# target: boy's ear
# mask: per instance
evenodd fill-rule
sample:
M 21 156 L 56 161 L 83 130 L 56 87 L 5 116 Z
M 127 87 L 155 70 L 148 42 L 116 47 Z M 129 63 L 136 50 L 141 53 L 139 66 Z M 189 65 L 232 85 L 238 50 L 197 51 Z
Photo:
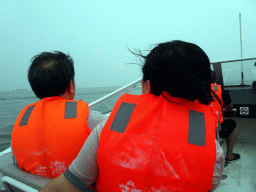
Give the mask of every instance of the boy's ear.
M 70 82 L 70 92 L 73 93 L 75 92 L 75 83 L 72 79 Z

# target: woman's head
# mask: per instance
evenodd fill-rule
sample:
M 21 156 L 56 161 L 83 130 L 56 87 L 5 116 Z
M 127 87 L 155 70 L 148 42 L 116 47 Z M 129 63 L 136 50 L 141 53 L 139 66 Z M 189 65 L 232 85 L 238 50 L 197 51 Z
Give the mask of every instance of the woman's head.
M 166 91 L 171 95 L 175 97 L 179 97 L 188 99 L 193 101 L 198 98 L 200 103 L 208 104 L 212 101 L 212 97 L 210 92 L 211 86 L 210 64 L 209 59 L 205 52 L 198 46 L 192 43 L 176 40 L 171 42 L 161 43 L 151 50 L 151 52 L 146 56 L 139 55 L 145 59 L 145 63 L 142 68 L 143 78 L 143 82 L 149 80 L 151 87 L 151 93 L 158 96 L 164 91 Z

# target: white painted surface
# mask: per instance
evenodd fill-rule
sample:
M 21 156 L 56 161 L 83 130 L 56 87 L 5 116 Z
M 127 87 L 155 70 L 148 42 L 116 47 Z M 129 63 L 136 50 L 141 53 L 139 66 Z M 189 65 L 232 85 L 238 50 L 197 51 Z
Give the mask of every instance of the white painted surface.
M 223 174 L 228 176 L 225 180 L 221 180 L 219 187 L 214 191 L 219 192 L 251 192 L 256 191 L 256 170 L 255 163 L 256 157 L 255 144 L 245 143 L 241 142 L 237 142 L 235 145 L 233 152 L 236 153 L 240 154 L 241 157 L 240 160 L 235 161 L 228 164 L 228 166 L 224 168 L 224 170 Z M 225 152 L 226 150 L 226 143 L 224 142 L 223 148 Z
M 0 156 L 1 156 L 7 153 L 11 152 L 11 147 L 10 147 L 5 150 L 1 152 L 0 151 Z

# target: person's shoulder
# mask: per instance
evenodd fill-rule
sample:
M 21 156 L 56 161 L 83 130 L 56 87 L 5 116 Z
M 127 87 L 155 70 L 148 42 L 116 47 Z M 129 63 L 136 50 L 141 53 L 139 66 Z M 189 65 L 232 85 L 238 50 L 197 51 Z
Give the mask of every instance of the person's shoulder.
M 216 109 L 215 110 L 215 106 L 214 108 L 211 102 L 209 105 L 208 105 L 197 102 L 194 101 L 193 104 L 194 107 L 193 108 L 195 107 L 200 109 L 201 111 L 202 112 L 206 115 L 210 115 L 214 117 L 216 119 L 218 119 L 218 113 Z
M 135 95 L 126 93 L 124 94 L 120 97 L 119 98 L 116 103 L 116 104 L 122 102 L 129 102 L 127 103 L 132 102 L 138 102 L 142 99 L 146 97 L 149 97 L 147 96 L 151 94 L 147 94 Z
M 79 105 L 85 108 L 89 108 L 89 104 L 83 101 L 82 100 L 82 99 L 78 100 L 66 100 L 68 101 L 75 102 Z
M 27 110 L 28 108 L 33 107 L 38 103 L 41 101 L 39 99 L 39 101 L 26 105 L 23 109 L 23 110 Z
M 87 103 L 81 99 L 79 100 L 70 100 L 78 103 L 89 104 Z
M 138 96 L 139 95 L 128 94 L 130 93 L 126 93 L 122 95 L 118 98 L 121 99 L 126 98 L 130 98 Z
M 215 116 L 216 116 L 217 119 L 218 117 L 218 111 L 210 104 L 211 105 L 207 105 L 203 104 L 203 106 L 207 109 L 208 109 L 209 112 Z M 216 112 L 217 112 L 217 113 L 216 114 Z

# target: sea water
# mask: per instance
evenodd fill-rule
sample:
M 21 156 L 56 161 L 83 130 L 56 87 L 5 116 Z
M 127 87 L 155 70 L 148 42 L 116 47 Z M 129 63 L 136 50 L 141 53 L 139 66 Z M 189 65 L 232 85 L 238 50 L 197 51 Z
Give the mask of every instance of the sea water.
M 32 91 L 20 89 L 19 90 L 11 91 L 0 92 L 0 152 L 4 150 L 9 147 L 11 142 L 11 135 L 14 124 L 19 114 L 24 107 L 39 100 Z M 114 91 L 121 87 L 97 87 L 95 88 L 77 88 L 76 91 L 74 100 L 79 100 L 81 99 L 88 104 Z M 116 101 L 120 96 L 126 92 L 133 94 L 141 94 L 141 86 L 133 89 L 128 89 L 112 97 L 91 109 L 91 110 L 95 110 L 104 113 L 111 111 Z

